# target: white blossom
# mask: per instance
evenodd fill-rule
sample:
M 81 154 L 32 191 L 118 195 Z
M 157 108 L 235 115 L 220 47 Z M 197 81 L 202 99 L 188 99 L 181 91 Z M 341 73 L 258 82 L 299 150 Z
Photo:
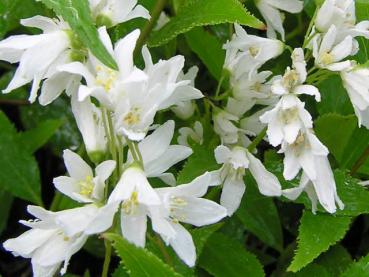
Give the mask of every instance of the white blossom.
M 202 124 L 198 121 L 196 121 L 193 128 L 187 127 L 183 127 L 178 130 L 179 131 L 179 135 L 177 139 L 177 140 L 180 145 L 189 146 L 188 140 L 190 139 L 194 142 L 201 145 L 203 142 L 203 132 L 204 132 Z
M 66 73 L 60 73 L 55 69 L 59 66 L 71 62 L 73 53 L 71 46 L 71 31 L 67 23 L 60 19 L 52 19 L 41 16 L 35 16 L 31 18 L 21 20 L 21 25 L 29 27 L 34 27 L 42 30 L 44 33 L 37 35 L 20 35 L 12 36 L 0 42 L 0 60 L 4 60 L 13 63 L 20 62 L 13 78 L 3 93 L 8 93 L 24 85 L 33 81 L 29 99 L 30 102 L 34 102 L 37 96 L 41 81 L 45 79 L 39 100 L 42 105 L 48 104 L 56 98 L 66 89 L 68 94 L 72 93 L 78 78 Z
M 267 36 L 270 38 L 276 38 L 276 31 L 280 34 L 283 41 L 285 38 L 285 32 L 283 27 L 284 15 L 280 10 L 285 11 L 291 13 L 298 13 L 302 11 L 303 7 L 303 1 L 297 0 L 255 0 L 256 5 L 265 20 L 267 24 Z
M 138 144 L 138 148 L 141 154 L 143 164 L 146 176 L 149 177 L 158 177 L 168 184 L 173 185 L 175 184 L 175 179 L 172 173 L 165 172 L 174 165 L 190 156 L 193 152 L 191 148 L 181 145 L 172 145 L 170 144 L 174 134 L 174 121 L 169 120 L 158 128 L 151 134 L 146 137 Z M 134 161 L 130 153 L 127 159 L 128 164 Z
M 77 154 L 69 150 L 64 150 L 63 156 L 65 165 L 70 176 L 61 176 L 53 179 L 55 187 L 61 192 L 76 201 L 84 203 L 99 202 L 103 200 L 105 182 L 112 173 L 117 163 L 113 160 L 105 161 L 98 165 L 95 170 L 95 176 L 90 166 Z
M 155 189 L 163 203 L 163 207 L 156 213 L 161 215 L 162 219 L 158 220 L 153 220 L 153 229 L 160 234 L 163 239 L 167 244 L 171 245 L 180 258 L 189 266 L 192 267 L 195 265 L 196 255 L 196 250 L 191 235 L 179 222 L 190 224 L 198 227 L 215 223 L 219 221 L 227 215 L 226 209 L 220 205 L 210 200 L 202 198 L 205 194 L 209 186 L 212 185 L 212 178 L 210 173 L 206 173 L 194 179 L 191 183 L 179 185 L 175 187 Z M 174 235 L 168 236 L 168 229 L 172 229 Z
M 55 217 L 50 214 L 46 215 L 41 208 L 33 206 L 28 206 L 28 212 L 37 217 L 38 221 L 21 221 L 23 224 L 32 228 L 16 238 L 6 240 L 3 245 L 6 250 L 12 252 L 14 256 L 21 256 L 25 258 L 31 258 L 33 272 L 33 276 L 38 277 L 52 277 L 54 275 L 64 261 L 63 267 L 61 270 L 61 274 L 65 273 L 71 256 L 81 249 L 86 241 L 88 236 L 82 233 L 77 234 L 69 237 L 64 232 L 55 222 Z
M 311 180 L 305 172 L 301 176 L 299 187 L 283 190 L 282 193 L 283 195 L 291 200 L 295 200 L 303 191 L 305 191 L 312 203 L 312 212 L 315 213 L 317 209 L 317 203 L 318 201 L 327 212 L 332 213 L 336 213 L 336 203 L 341 210 L 345 207 L 338 195 L 336 190 L 336 186 L 333 174 L 327 157 L 318 155 L 314 157 L 314 161 L 313 161 L 316 173 L 316 179 Z
M 99 160 L 105 153 L 107 148 L 107 136 L 105 132 L 103 119 L 102 114 L 100 109 L 98 108 L 91 102 L 90 97 L 85 98 L 83 101 L 78 101 L 76 94 L 72 94 L 71 101 L 72 111 L 77 124 L 79 130 L 82 136 L 85 146 L 90 158 L 95 162 Z
M 329 152 L 328 150 L 311 131 L 307 130 L 305 131 L 300 131 L 295 141 L 291 144 L 284 142 L 280 151 L 280 153 L 285 153 L 284 164 L 284 170 L 283 175 L 286 180 L 291 180 L 296 177 L 300 170 L 302 168 L 311 181 L 317 179 L 317 173 L 316 169 L 315 160 L 317 156 L 327 156 Z
M 343 81 L 343 84 L 347 91 L 354 109 L 356 115 L 358 119 L 359 126 L 363 125 L 369 129 L 369 68 L 363 66 L 360 66 L 341 72 L 341 76 Z
M 90 7 L 94 18 L 97 23 L 106 23 L 108 28 L 124 22 L 128 21 L 132 19 L 142 17 L 140 18 L 150 19 L 150 15 L 147 9 L 141 5 L 137 5 L 137 0 L 89 0 Z
M 337 42 L 337 35 L 340 31 L 335 25 L 331 25 L 327 32 L 322 37 L 320 41 L 318 36 L 317 38 L 312 40 L 313 51 L 313 55 L 315 59 L 315 63 L 317 67 L 327 69 L 333 71 L 341 71 L 346 69 L 351 66 L 351 61 L 341 61 L 350 55 L 356 54 L 357 50 L 357 42 L 349 35 L 345 37 L 341 40 Z
M 190 80 L 190 84 L 177 88 L 177 91 L 174 92 L 174 96 L 176 94 L 188 94 L 192 91 L 200 97 L 199 91 L 194 87 L 195 83 L 195 79 L 198 72 L 198 67 L 194 66 L 190 68 L 186 74 L 184 74 L 181 71 L 178 78 L 178 82 L 180 80 Z M 191 100 L 189 101 L 181 101 L 176 103 L 176 105 L 172 106 L 171 109 L 176 115 L 178 117 L 184 120 L 185 120 L 191 117 L 194 113 L 196 106 L 195 102 Z
M 124 171 L 119 181 L 109 197 L 108 204 L 112 204 L 117 203 L 121 204 L 120 213 L 120 218 L 122 235 L 129 241 L 140 247 L 144 247 L 146 239 L 147 217 L 152 209 L 162 204 L 162 203 L 158 195 L 149 183 L 144 171 L 137 165 L 133 164 Z
M 255 35 L 249 35 L 239 24 L 234 24 L 235 33 L 230 41 L 226 43 L 223 47 L 226 51 L 226 55 L 224 67 L 232 73 L 237 78 L 245 72 L 251 72 L 257 69 L 267 61 L 280 55 L 284 49 L 284 44 L 279 40 L 263 38 Z
M 245 170 L 249 169 L 256 181 L 260 192 L 265 195 L 270 196 L 281 196 L 281 186 L 277 178 L 271 173 L 266 170 L 263 164 L 244 148 L 239 146 L 234 147 L 231 149 L 223 145 L 219 145 L 215 150 L 215 157 L 218 164 L 224 164 L 219 171 L 219 176 L 223 187 L 220 201 L 221 205 L 227 208 L 228 215 L 232 215 L 240 205 L 242 197 L 245 191 L 245 184 L 243 179 L 245 174 Z

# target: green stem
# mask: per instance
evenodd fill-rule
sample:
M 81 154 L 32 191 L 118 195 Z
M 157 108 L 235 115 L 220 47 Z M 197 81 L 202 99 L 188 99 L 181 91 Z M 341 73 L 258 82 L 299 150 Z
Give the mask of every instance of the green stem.
M 225 78 L 224 74 L 223 72 L 219 80 L 216 91 L 215 96 L 216 99 L 218 97 L 220 92 L 221 86 Z
M 160 15 L 166 4 L 167 0 L 156 0 L 156 4 L 151 12 L 151 17 L 149 21 L 147 22 L 143 28 L 141 33 L 137 41 L 134 54 L 135 54 L 135 56 L 140 52 L 142 47 L 145 43 L 156 23 Z
M 139 163 L 140 163 L 140 160 L 136 153 L 136 150 L 133 142 L 128 139 L 127 140 L 127 144 L 134 160 L 135 161 Z
M 312 28 L 313 28 L 315 19 L 317 15 L 317 13 L 319 9 L 319 7 L 318 6 L 315 10 L 314 14 L 311 20 L 307 31 L 304 38 L 303 47 L 301 48 L 306 48 L 306 47 L 310 41 L 315 35 L 315 34 L 311 36 L 310 35 Z
M 123 155 L 124 157 L 123 153 L 124 147 L 122 141 L 122 139 L 121 138 L 117 138 L 118 140 L 118 169 L 119 175 L 121 175 L 121 171 L 123 167 L 124 160 Z
M 265 127 L 252 142 L 248 147 L 249 152 L 253 152 L 259 144 L 263 139 L 265 136 L 267 131 L 267 127 Z
M 103 277 L 107 277 L 108 275 L 109 268 L 110 264 L 111 258 L 112 247 L 110 242 L 106 240 L 105 241 L 105 256 L 104 260 L 103 269 L 101 276 Z

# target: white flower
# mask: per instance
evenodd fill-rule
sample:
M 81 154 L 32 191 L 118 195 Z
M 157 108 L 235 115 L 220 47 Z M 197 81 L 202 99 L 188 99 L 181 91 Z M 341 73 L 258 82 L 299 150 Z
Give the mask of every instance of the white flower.
M 152 63 L 151 56 L 146 46 L 143 49 L 143 55 L 145 62 L 145 72 L 148 77 L 146 82 L 136 83 L 127 90 L 127 94 L 119 103 L 115 111 L 115 126 L 118 133 L 125 135 L 131 140 L 139 141 L 144 138 L 150 126 L 153 122 L 156 112 L 160 110 L 165 109 L 182 102 L 203 97 L 202 93 L 190 85 L 191 80 L 180 80 L 179 75 L 184 65 L 184 56 L 175 56 L 168 60 L 161 60 L 155 64 Z
M 53 180 L 55 186 L 60 192 L 79 202 L 86 203 L 95 202 L 99 202 L 103 200 L 105 182 L 109 177 L 115 168 L 116 162 L 112 160 L 102 162 L 95 169 L 96 174 L 95 178 L 91 168 L 82 158 L 75 153 L 69 150 L 64 150 L 63 156 L 65 165 L 70 176 L 62 176 L 58 177 Z
M 273 74 L 269 71 L 265 71 L 259 72 L 254 71 L 252 72 L 247 72 L 242 75 L 238 78 L 231 77 L 230 81 L 232 89 L 233 96 L 238 100 L 245 102 L 244 105 L 246 104 L 251 107 L 256 104 L 267 105 L 273 104 L 277 100 L 275 95 L 271 94 L 271 85 L 275 80 L 276 76 L 270 80 L 266 80 Z
M 257 69 L 267 61 L 280 55 L 284 49 L 284 45 L 280 40 L 262 38 L 258 36 L 250 35 L 239 25 L 235 24 L 234 26 L 235 30 L 235 34 L 233 35 L 232 40 L 226 43 L 223 47 L 226 51 L 226 56 L 224 66 L 227 69 L 237 78 L 245 72 L 251 72 Z
M 79 130 L 83 138 L 84 143 L 89 156 L 92 161 L 98 161 L 105 152 L 107 147 L 107 142 L 101 110 L 94 105 L 91 101 L 89 97 L 82 101 L 78 101 L 76 93 L 71 96 L 71 104 L 73 113 Z
M 129 241 L 140 247 L 145 247 L 145 242 L 147 223 L 147 217 L 150 213 L 150 210 L 162 204 L 158 195 L 150 185 L 144 172 L 138 165 L 132 165 L 124 171 L 118 183 L 109 197 L 108 204 L 121 203 L 120 218 L 122 235 Z
M 177 140 L 180 145 L 189 146 L 188 141 L 189 137 L 193 142 L 195 142 L 201 145 L 203 142 L 203 128 L 202 124 L 198 121 L 196 121 L 193 128 L 185 127 L 180 128 L 179 131 L 179 135 L 177 139 Z
M 284 190 L 282 192 L 283 195 L 291 200 L 295 200 L 304 190 L 306 192 L 312 203 L 312 212 L 315 213 L 317 208 L 317 200 L 321 204 L 326 211 L 330 213 L 335 213 L 336 209 L 336 203 L 341 210 L 344 208 L 344 205 L 338 196 L 336 189 L 336 186 L 333 174 L 329 162 L 328 158 L 325 156 L 314 156 L 314 164 L 316 172 L 316 180 L 311 180 L 306 173 L 303 173 L 300 180 L 300 184 L 298 187 Z
M 343 84 L 347 91 L 355 111 L 355 113 L 358 119 L 359 126 L 363 125 L 369 129 L 369 68 L 360 66 L 355 68 L 350 68 L 349 70 L 341 72 L 341 76 L 343 81 Z
M 160 234 L 165 242 L 173 247 L 178 256 L 189 266 L 194 267 L 196 258 L 196 250 L 191 235 L 179 222 L 190 224 L 198 227 L 215 223 L 219 221 L 227 215 L 226 209 L 218 204 L 210 200 L 201 198 L 205 195 L 209 186 L 212 182 L 211 174 L 207 172 L 196 178 L 190 183 L 168 188 L 163 188 L 155 189 L 163 202 L 163 206 L 159 214 L 164 219 L 153 219 L 153 229 Z M 174 234 L 168 237 L 168 229 L 172 229 Z
M 138 148 L 141 154 L 146 177 L 158 177 L 168 184 L 173 185 L 175 184 L 175 179 L 172 173 L 164 173 L 170 168 L 177 163 L 185 159 L 193 153 L 192 149 L 186 146 L 180 145 L 170 145 L 172 139 L 174 134 L 174 121 L 169 120 L 158 128 L 151 134 L 146 137 L 138 144 Z M 134 162 L 130 153 L 127 159 L 128 163 Z
M 286 95 L 293 94 L 297 95 L 304 94 L 311 95 L 315 97 L 316 101 L 320 101 L 320 94 L 317 88 L 311 85 L 304 85 L 307 76 L 306 67 L 306 63 L 304 59 L 304 54 L 302 48 L 295 48 L 291 56 L 292 60 L 292 69 L 288 67 L 285 73 L 282 78 L 277 78 L 273 83 L 271 87 L 272 92 L 276 95 Z
M 107 24 L 108 28 L 135 18 L 141 17 L 146 19 L 150 19 L 150 15 L 148 11 L 141 5 L 137 5 L 137 0 L 89 0 L 90 5 L 94 19 L 99 23 Z
M 223 110 L 218 109 L 214 112 L 213 116 L 214 126 L 214 130 L 221 138 L 222 143 L 225 144 L 233 144 L 237 142 L 239 138 L 239 129 L 234 123 L 234 122 L 238 122 L 239 118 L 239 117 L 236 116 Z
M 115 59 L 120 70 L 116 71 L 106 66 L 90 53 L 87 64 L 83 64 L 79 62 L 74 62 L 58 67 L 59 72 L 66 72 L 82 76 L 86 80 L 86 85 L 80 85 L 78 92 L 78 100 L 83 101 L 86 97 L 91 96 L 97 98 L 102 105 L 110 110 L 114 110 L 118 103 L 122 101 L 121 98 L 126 98 L 126 94 L 138 83 L 142 83 L 147 77 L 145 73 L 134 66 L 133 61 L 133 53 L 140 31 L 136 30 L 132 32 L 116 43 L 114 50 L 109 36 L 105 27 L 100 27 L 99 32 L 100 38 L 106 48 Z
M 295 141 L 300 131 L 308 128 L 312 128 L 313 124 L 311 115 L 309 113 L 305 108 L 305 104 L 295 95 L 284 95 L 273 109 L 264 113 L 260 118 L 260 121 L 268 125 L 267 133 L 270 144 L 274 146 L 277 146 L 283 142 L 292 143 Z
M 311 131 L 307 130 L 299 133 L 294 143 L 290 144 L 284 142 L 280 151 L 279 152 L 285 154 L 284 163 L 284 170 L 283 175 L 286 180 L 292 180 L 299 172 L 301 167 L 310 180 L 315 180 L 318 175 L 315 162 L 317 156 L 327 156 L 329 152 L 328 150 Z
M 323 36 L 319 44 L 319 39 L 313 39 L 312 43 L 313 47 L 313 55 L 315 59 L 315 63 L 317 67 L 321 68 L 325 68 L 332 71 L 341 71 L 346 69 L 351 66 L 351 61 L 341 61 L 346 57 L 355 53 L 357 49 L 357 43 L 352 36 L 348 35 L 342 40 L 336 42 L 337 35 L 339 32 L 335 25 L 332 25 Z
M 260 117 L 262 115 L 268 111 L 270 111 L 272 107 L 269 106 L 265 108 L 256 112 L 249 116 L 244 118 L 240 121 L 240 128 L 246 133 L 251 136 L 256 136 L 263 130 L 266 125 L 265 123 L 261 122 Z
M 56 272 L 64 260 L 64 265 L 61 271 L 61 275 L 65 273 L 71 256 L 81 249 L 86 241 L 88 236 L 82 233 L 79 233 L 72 236 L 67 236 L 64 232 L 56 223 L 54 214 L 46 214 L 42 208 L 32 206 L 28 206 L 28 211 L 39 219 L 36 221 L 21 221 L 23 224 L 32 228 L 16 238 L 5 241 L 3 245 L 6 250 L 12 252 L 14 256 L 21 256 L 25 258 L 31 258 L 33 272 L 33 276 L 38 277 L 52 277 Z
M 334 25 L 341 30 L 345 28 L 351 27 L 355 25 L 356 20 L 355 5 L 355 1 L 351 0 L 325 0 L 321 7 L 319 9 L 315 21 L 315 25 L 318 30 L 323 33 L 327 32 L 332 25 Z
M 67 23 L 60 19 L 52 19 L 40 16 L 36 16 L 31 18 L 21 20 L 21 24 L 28 27 L 34 27 L 42 30 L 44 33 L 37 35 L 20 35 L 12 36 L 0 42 L 0 60 L 4 60 L 13 63 L 20 62 L 13 78 L 6 89 L 2 93 L 8 93 L 32 81 L 33 80 L 29 101 L 34 102 L 37 96 L 37 92 L 43 79 L 47 79 L 44 83 L 42 91 L 39 100 L 42 105 L 48 104 L 56 98 L 66 89 L 69 95 L 73 89 L 73 83 L 76 82 L 76 78 L 67 73 L 61 74 L 55 70 L 57 66 L 68 63 L 72 61 L 72 52 L 69 32 L 71 31 Z
M 190 68 L 186 74 L 183 74 L 183 72 L 180 72 L 179 76 L 177 81 L 184 80 L 190 80 L 190 84 L 183 86 L 178 87 L 174 93 L 173 92 L 174 95 L 179 94 L 188 95 L 192 92 L 195 97 L 196 95 L 196 98 L 203 97 L 200 91 L 197 90 L 194 86 L 195 79 L 198 72 L 198 67 L 194 66 Z M 176 103 L 176 105 L 171 107 L 171 109 L 176 115 L 177 116 L 182 119 L 185 120 L 189 118 L 193 115 L 196 106 L 194 102 L 194 101 L 189 100 L 191 101 L 181 101 Z
M 223 188 L 220 201 L 221 205 L 227 208 L 228 215 L 232 215 L 236 211 L 240 204 L 243 195 L 245 191 L 245 184 L 243 178 L 245 174 L 245 169 L 249 169 L 256 181 L 260 192 L 264 195 L 269 196 L 281 196 L 281 186 L 277 178 L 271 173 L 267 171 L 262 163 L 251 154 L 245 148 L 237 146 L 231 149 L 223 145 L 219 145 L 215 150 L 215 156 L 217 163 L 222 164 L 223 165 L 219 172 L 219 176 L 223 184 Z
M 267 36 L 270 38 L 276 38 L 276 30 L 280 34 L 283 41 L 285 38 L 285 32 L 283 27 L 284 15 L 280 10 L 286 11 L 290 13 L 298 13 L 302 11 L 303 7 L 303 1 L 297 0 L 256 0 L 256 5 L 265 20 L 267 24 Z

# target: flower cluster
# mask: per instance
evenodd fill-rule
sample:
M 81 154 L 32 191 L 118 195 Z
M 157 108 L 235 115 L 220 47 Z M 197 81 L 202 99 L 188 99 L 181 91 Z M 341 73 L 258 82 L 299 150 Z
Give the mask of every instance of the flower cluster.
M 4 248 L 15 255 L 31 259 L 34 276 L 53 276 L 62 265 L 60 273 L 65 274 L 71 256 L 81 249 L 89 237 L 107 232 L 116 232 L 138 247 L 145 247 L 148 219 L 152 229 L 189 266 L 195 266 L 196 250 L 191 234 L 181 223 L 199 226 L 212 224 L 236 213 L 246 189 L 245 176 L 249 172 L 255 180 L 261 194 L 271 197 L 283 196 L 294 201 L 302 192 L 306 192 L 312 203 L 313 212 L 317 211 L 318 203 L 329 213 L 345 208 L 336 191 L 335 179 L 328 159 L 329 151 L 314 133 L 313 120 L 302 99 L 322 100 L 317 86 L 322 79 L 333 74 L 340 75 L 353 105 L 359 124 L 369 128 L 369 68 L 346 58 L 358 52 L 357 36 L 369 37 L 369 20 L 356 24 L 354 0 L 327 0 L 317 9 L 302 47 L 291 49 L 284 44 L 285 35 L 281 10 L 293 13 L 301 12 L 303 4 L 298 0 L 257 0 L 256 5 L 268 24 L 267 38 L 249 34 L 240 25 L 235 24 L 233 37 L 223 45 L 226 54 L 223 71 L 216 94 L 204 100 L 204 109 L 212 109 L 213 130 L 219 137 L 214 153 L 219 169 L 202 174 L 186 184 L 178 184 L 171 168 L 189 157 L 194 143 L 203 144 L 205 128 L 198 120 L 191 127 L 181 127 L 175 137 L 175 122 L 171 119 L 162 124 L 155 124 L 155 116 L 161 111 L 170 111 L 183 120 L 190 118 L 198 108 L 196 100 L 204 97 L 201 91 L 195 88 L 195 79 L 199 68 L 193 67 L 185 72 L 185 58 L 180 55 L 154 63 L 147 45 L 143 46 L 141 54 L 144 62 L 142 69 L 134 64 L 134 53 L 141 30 L 134 30 L 113 44 L 107 29 L 136 17 L 150 18 L 148 11 L 134 0 L 89 0 L 90 8 L 102 43 L 118 65 L 117 70 L 108 67 L 80 42 L 78 37 L 63 19 L 38 16 L 22 20 L 22 25 L 42 29 L 42 34 L 12 36 L 0 42 L 0 59 L 19 65 L 12 80 L 3 92 L 8 93 L 32 81 L 29 102 L 38 100 L 41 105 L 48 105 L 64 92 L 70 99 L 71 107 L 85 146 L 89 162 L 71 150 L 64 150 L 63 156 L 68 175 L 55 178 L 53 182 L 57 191 L 79 203 L 77 208 L 53 212 L 37 206 L 29 206 L 28 211 L 36 219 L 20 222 L 31 229 L 18 237 L 4 241 Z M 257 145 L 263 140 L 279 150 L 284 156 L 283 176 L 285 180 L 299 179 L 299 186 L 291 188 L 282 188 L 279 179 L 265 168 L 259 156 Z M 266 63 L 280 56 L 288 48 L 291 52 L 291 65 L 280 76 L 264 69 Z M 204 196 L 214 186 L 221 186 L 220 205 Z M 172 144 L 173 137 L 177 138 L 178 144 Z M 277 39 L 276 31 L 280 34 L 282 42 Z
M 113 45 L 106 28 L 136 17 L 149 18 L 148 12 L 134 1 L 90 1 L 92 15 L 98 25 L 103 25 L 98 30 L 100 39 L 118 65 L 118 70 L 111 69 L 98 60 L 89 50 L 83 47 L 66 22 L 59 18 L 54 19 L 38 16 L 20 21 L 24 26 L 35 27 L 44 31 L 39 35 L 22 35 L 10 37 L 0 42 L 0 58 L 9 62 L 19 62 L 19 66 L 12 80 L 3 93 L 7 93 L 32 81 L 32 87 L 29 101 L 34 102 L 37 97 L 41 105 L 48 105 L 65 91 L 70 98 L 72 110 L 85 145 L 89 158 L 95 165 L 94 169 L 77 154 L 68 149 L 64 151 L 64 162 L 69 175 L 55 178 L 54 185 L 58 191 L 79 203 L 80 207 L 56 212 L 52 212 L 36 206 L 29 206 L 28 211 L 37 219 L 20 222 L 31 229 L 20 236 L 6 241 L 3 246 L 15 255 L 31 258 L 34 276 L 53 276 L 63 262 L 61 273 L 65 274 L 71 256 L 81 249 L 89 236 L 103 233 L 108 230 L 120 232 L 124 238 L 139 247 L 145 247 L 147 220 L 151 220 L 152 229 L 161 236 L 167 245 L 171 245 L 182 260 L 189 266 L 194 266 L 196 257 L 195 247 L 190 234 L 179 222 L 200 226 L 217 222 L 227 215 L 225 208 L 215 202 L 202 198 L 210 186 L 217 185 L 209 172 L 188 183 L 171 187 L 153 188 L 148 178 L 160 178 L 164 184 L 176 185 L 176 180 L 172 173 L 166 171 L 192 154 L 191 148 L 184 145 L 171 145 L 175 127 L 174 121 L 170 120 L 160 126 L 153 125 L 155 116 L 158 111 L 170 108 L 185 118 L 193 113 L 193 100 L 203 97 L 202 93 L 193 86 L 198 69 L 192 67 L 187 74 L 183 74 L 184 56 L 178 56 L 154 63 L 146 46 L 141 49 L 145 65 L 143 70 L 134 65 L 133 54 L 140 31 L 136 29 Z M 183 129 L 180 142 L 187 145 L 187 136 L 201 140 L 191 129 Z M 201 124 L 196 126 L 196 131 L 202 133 Z M 41 93 L 37 96 L 40 85 Z M 119 219 L 114 220 L 116 213 Z

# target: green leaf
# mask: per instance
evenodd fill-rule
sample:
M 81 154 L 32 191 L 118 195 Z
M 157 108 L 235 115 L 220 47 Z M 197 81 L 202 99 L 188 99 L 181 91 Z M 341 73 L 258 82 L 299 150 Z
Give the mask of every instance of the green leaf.
M 349 228 L 352 219 L 349 217 L 338 216 L 326 214 L 313 214 L 309 211 L 305 210 L 300 221 L 299 232 L 297 240 L 298 244 L 296 252 L 292 262 L 288 268 L 289 271 L 296 272 L 298 271 L 310 263 L 322 253 L 328 250 L 330 246 L 335 244 L 335 243 L 343 238 Z
M 265 276 L 262 266 L 256 257 L 245 249 L 244 246 L 237 241 L 220 233 L 215 233 L 209 238 L 199 259 L 199 266 L 203 268 L 215 277 L 222 277 L 226 276 L 229 277 L 250 276 L 254 277 Z
M 189 158 L 180 172 L 177 178 L 177 183 L 180 184 L 188 183 L 197 177 L 203 174 L 207 171 L 211 171 L 219 169 L 221 167 L 217 163 L 214 157 L 214 150 L 211 146 L 207 146 L 197 144 L 192 147 L 193 153 Z
M 357 121 L 355 115 L 344 116 L 337 114 L 325 114 L 316 120 L 314 125 L 315 127 L 314 129 L 318 137 L 334 156 L 338 162 L 341 162 L 343 157 L 344 152 L 347 147 L 352 147 L 349 144 L 351 137 L 357 126 Z M 336 127 L 339 126 L 339 128 Z
M 215 224 L 208 226 L 205 227 L 192 229 L 190 232 L 192 236 L 194 243 L 196 247 L 197 256 L 198 258 L 201 254 L 206 243 L 210 236 L 222 227 L 223 223 L 217 223 L 219 224 Z
M 338 76 L 332 76 L 321 83 L 318 87 L 321 93 L 322 97 L 321 102 L 317 103 L 317 108 L 320 115 L 328 113 L 335 113 L 345 115 L 349 115 L 354 113 L 350 100 L 345 89 L 342 84 L 341 78 Z
M 316 263 L 322 266 L 328 270 L 331 274 L 333 276 L 338 276 L 346 270 L 348 266 L 352 263 L 352 259 L 350 253 L 341 245 L 339 244 L 332 247 L 326 252 L 319 256 L 317 260 L 316 259 Z
M 112 275 L 112 277 L 128 277 L 130 276 L 127 272 L 123 265 L 119 265 L 115 270 Z
M 206 66 L 209 71 L 215 79 L 219 80 L 222 73 L 225 56 L 225 52 L 222 48 L 221 42 L 214 36 L 207 32 L 201 27 L 196 27 L 190 31 L 185 34 L 186 40 L 192 51 L 196 53 L 197 55 Z
M 335 277 L 331 275 L 327 269 L 320 265 L 316 264 L 311 264 L 304 268 L 300 271 L 296 273 L 287 273 L 284 277 L 328 277 Z
M 148 43 L 150 47 L 154 47 L 162 45 L 170 41 L 178 35 L 189 31 L 193 28 L 199 26 L 220 24 L 221 23 L 237 23 L 260 29 L 264 29 L 265 25 L 247 11 L 245 7 L 237 0 L 195 0 L 181 9 L 177 16 L 173 18 L 162 28 L 158 31 L 153 33 Z
M 43 15 L 44 11 L 43 6 L 39 3 L 37 3 L 33 0 L 2 0 L 0 3 L 0 38 L 2 38 L 6 33 L 15 29 L 20 26 L 20 19 L 27 18 L 37 15 Z
M 369 276 L 369 253 L 368 255 L 364 257 L 357 262 L 351 264 L 345 272 L 341 275 L 339 276 L 344 277 L 354 277 Z
M 92 19 L 88 0 L 38 0 L 45 4 L 49 8 L 53 9 L 55 13 L 63 17 L 63 19 L 69 23 L 72 29 L 78 36 L 84 45 L 89 48 L 94 55 L 103 63 L 107 66 L 117 71 L 118 67 L 115 61 L 111 55 L 107 50 L 99 38 L 97 30 Z
M 20 109 L 20 115 L 23 126 L 29 130 L 37 127 L 42 122 L 49 120 L 55 120 L 60 121 L 63 125 L 58 128 L 53 136 L 49 141 L 49 146 L 58 156 L 64 149 L 71 148 L 82 145 L 81 136 L 76 124 L 70 105 L 70 99 L 66 97 L 60 97 L 47 106 L 42 106 L 37 104 L 22 106 Z
M 13 198 L 11 194 L 6 191 L 2 189 L 0 189 L 0 234 L 3 232 L 7 225 L 7 222 L 9 217 L 9 213 L 13 202 Z
M 0 126 L 1 130 L 0 137 L 0 157 L 1 155 L 0 164 L 0 185 L 1 187 L 15 196 L 42 206 L 39 169 L 36 161 L 34 158 L 18 140 L 18 135 L 14 127 L 3 112 L 0 112 Z
M 262 196 L 256 187 L 255 181 L 248 174 L 245 179 L 246 187 L 246 192 L 243 198 L 240 206 L 236 213 L 236 214 L 247 230 L 248 230 L 268 245 L 280 251 L 283 249 L 283 238 L 281 224 L 278 213 L 272 198 Z
M 179 277 L 180 275 L 171 268 L 152 253 L 145 249 L 137 247 L 129 242 L 119 235 L 110 233 L 111 234 L 105 234 L 104 237 L 111 241 L 113 246 L 116 250 L 118 254 L 128 271 L 131 277 L 158 277 L 167 276 L 165 277 L 175 276 Z
M 20 142 L 28 151 L 32 153 L 34 152 L 45 144 L 52 136 L 62 124 L 63 122 L 60 120 L 48 120 L 40 123 L 37 127 L 30 130 L 24 132 L 20 134 Z

